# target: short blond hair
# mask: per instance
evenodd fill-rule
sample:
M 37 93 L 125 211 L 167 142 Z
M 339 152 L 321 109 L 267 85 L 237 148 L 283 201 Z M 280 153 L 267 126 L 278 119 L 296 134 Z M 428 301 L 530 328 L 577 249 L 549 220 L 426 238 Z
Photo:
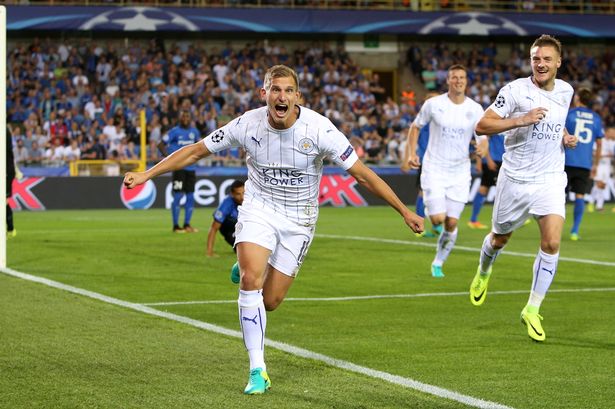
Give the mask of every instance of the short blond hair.
M 271 86 L 272 80 L 275 78 L 281 78 L 292 77 L 295 83 L 296 89 L 299 90 L 298 78 L 297 73 L 291 68 L 285 65 L 275 65 L 268 69 L 265 75 L 264 80 L 264 89 L 269 90 Z
M 556 49 L 559 55 L 561 55 L 562 46 L 560 41 L 550 35 L 544 34 L 537 38 L 534 42 L 530 48 L 531 49 L 535 47 L 539 47 L 550 46 Z

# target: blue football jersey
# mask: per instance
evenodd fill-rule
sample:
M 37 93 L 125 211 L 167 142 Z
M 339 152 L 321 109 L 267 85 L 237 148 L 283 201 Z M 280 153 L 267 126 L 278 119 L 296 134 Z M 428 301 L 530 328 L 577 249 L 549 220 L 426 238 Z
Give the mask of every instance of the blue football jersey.
M 420 129 L 418 138 L 417 147 L 417 154 L 420 159 L 421 163 L 422 163 L 424 155 L 426 151 L 429 140 L 429 124 L 426 124 L 425 126 Z
M 599 115 L 590 109 L 583 107 L 577 107 L 569 110 L 566 121 L 566 128 L 569 134 L 574 135 L 579 139 L 575 149 L 565 149 L 565 165 L 568 166 L 591 169 L 593 161 L 593 148 L 595 140 L 603 137 L 604 133 L 601 119 Z
M 169 155 L 174 152 L 185 146 L 192 144 L 196 142 L 200 139 L 200 133 L 195 127 L 184 128 L 177 126 L 169 131 L 167 135 L 162 139 L 167 146 L 167 150 Z M 185 170 L 195 170 L 197 166 L 193 164 L 186 167 Z
M 227 220 L 232 222 L 236 222 L 238 217 L 238 207 L 237 203 L 233 200 L 232 196 L 229 195 L 221 202 L 217 209 L 214 213 L 214 220 L 220 223 L 223 223 Z
M 493 161 L 498 162 L 502 162 L 502 158 L 505 150 L 504 143 L 504 134 L 497 134 L 489 137 L 489 155 Z M 482 162 L 486 162 L 485 158 Z

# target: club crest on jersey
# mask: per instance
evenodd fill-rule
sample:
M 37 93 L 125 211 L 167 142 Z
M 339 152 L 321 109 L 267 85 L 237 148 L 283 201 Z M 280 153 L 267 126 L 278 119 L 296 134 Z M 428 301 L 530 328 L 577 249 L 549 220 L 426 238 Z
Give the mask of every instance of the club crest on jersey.
M 466 119 L 471 120 L 472 120 L 474 116 L 473 112 L 469 111 L 467 113 L 466 111 L 465 117 L 466 115 Z
M 224 131 L 221 129 L 219 129 L 213 134 L 211 138 L 212 142 L 217 143 L 221 142 L 224 138 Z
M 298 146 L 300 151 L 307 153 L 311 152 L 314 148 L 314 144 L 312 140 L 308 138 L 304 138 L 299 141 L 299 142 Z
M 496 99 L 495 104 L 496 107 L 498 108 L 502 108 L 505 104 L 505 98 L 504 96 L 500 94 Z

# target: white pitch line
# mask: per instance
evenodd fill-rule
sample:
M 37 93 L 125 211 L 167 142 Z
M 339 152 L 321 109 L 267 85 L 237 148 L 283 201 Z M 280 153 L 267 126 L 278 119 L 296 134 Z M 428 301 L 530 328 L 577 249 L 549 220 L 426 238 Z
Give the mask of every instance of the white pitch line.
M 374 237 L 352 236 L 348 236 L 325 234 L 316 234 L 316 237 L 350 240 L 365 241 L 383 243 L 409 245 L 414 246 L 435 248 L 438 244 L 432 243 L 416 242 L 410 241 L 380 238 Z M 596 265 L 601 265 L 615 267 L 615 262 L 602 261 L 596 260 L 576 258 L 566 257 L 560 256 L 558 260 L 563 261 L 573 262 Z M 531 253 L 515 252 L 503 250 L 502 254 L 510 255 L 514 256 L 532 258 L 536 258 L 536 253 Z M 457 250 L 480 253 L 480 249 L 476 248 L 456 245 L 453 249 Z
M 373 295 L 359 296 L 337 297 L 317 297 L 311 298 L 307 297 L 295 298 L 286 298 L 284 302 L 293 301 L 322 302 L 323 301 L 348 301 L 363 300 L 386 299 L 402 299 L 430 297 L 466 296 L 470 293 L 466 292 L 440 292 L 428 293 L 406 294 Z M 208 300 L 186 301 L 175 301 L 165 302 L 143 303 L 139 305 L 154 306 L 196 305 L 201 304 L 230 304 L 237 303 L 236 299 L 232 300 Z M 611 292 L 615 291 L 615 287 L 608 287 L 604 288 L 588 288 L 566 289 L 550 289 L 548 293 L 564 293 L 587 292 Z M 489 291 L 490 296 L 497 295 L 526 294 L 529 290 L 509 290 L 505 291 Z
M 288 344 L 267 339 L 266 344 L 271 347 L 293 355 L 308 359 L 319 361 L 334 367 L 378 379 L 431 395 L 455 401 L 474 407 L 484 409 L 514 409 L 508 406 L 462 394 L 457 392 L 411 379 L 357 365 L 351 362 L 337 359 Z M 189 325 L 212 332 L 236 338 L 242 338 L 241 332 L 229 329 L 201 321 L 151 308 L 141 304 L 132 303 L 44 278 L 24 273 L 8 268 L 1 268 L 0 272 L 15 277 L 84 296 L 111 304 Z

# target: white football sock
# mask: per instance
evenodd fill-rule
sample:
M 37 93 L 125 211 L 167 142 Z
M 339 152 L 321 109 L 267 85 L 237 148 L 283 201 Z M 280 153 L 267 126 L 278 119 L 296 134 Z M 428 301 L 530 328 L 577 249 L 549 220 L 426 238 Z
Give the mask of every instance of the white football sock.
M 481 275 L 487 275 L 487 272 L 496 260 L 497 256 L 501 253 L 502 249 L 497 250 L 492 247 L 491 243 L 492 233 L 488 233 L 484 239 L 481 251 L 479 262 L 480 267 Z
M 265 307 L 263 302 L 262 289 L 249 291 L 239 290 L 239 297 L 238 301 L 239 309 L 239 318 L 245 346 L 249 354 L 250 362 L 250 369 L 261 368 L 266 370 L 266 366 L 264 360 L 264 344 L 266 325 L 267 320 Z
M 555 276 L 558 262 L 559 253 L 552 255 L 539 250 L 534 262 L 533 271 L 533 283 L 528 302 L 528 305 L 539 308 Z
M 437 266 L 442 266 L 448 257 L 454 246 L 458 234 L 458 230 L 456 227 L 453 232 L 449 232 L 444 229 L 438 238 L 438 242 L 436 255 L 433 264 Z
M 596 190 L 595 197 L 596 204 L 595 208 L 599 210 L 603 209 L 604 205 L 605 198 L 604 197 L 604 190 L 596 187 L 593 188 Z

